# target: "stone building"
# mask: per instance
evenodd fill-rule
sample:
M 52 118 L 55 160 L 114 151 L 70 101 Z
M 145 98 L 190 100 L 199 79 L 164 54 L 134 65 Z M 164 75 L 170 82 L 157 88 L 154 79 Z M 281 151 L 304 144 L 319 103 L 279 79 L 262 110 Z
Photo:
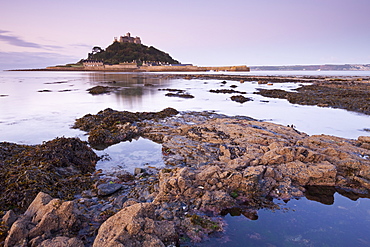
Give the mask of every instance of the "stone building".
M 83 61 L 83 66 L 86 67 L 104 67 L 104 65 L 103 61 L 99 60 L 97 60 L 87 59 Z
M 136 36 L 137 37 L 131 37 L 131 35 L 128 31 L 125 36 L 120 36 L 119 41 L 117 37 L 114 38 L 114 42 L 126 43 L 130 43 L 141 44 L 141 40 L 140 37 Z

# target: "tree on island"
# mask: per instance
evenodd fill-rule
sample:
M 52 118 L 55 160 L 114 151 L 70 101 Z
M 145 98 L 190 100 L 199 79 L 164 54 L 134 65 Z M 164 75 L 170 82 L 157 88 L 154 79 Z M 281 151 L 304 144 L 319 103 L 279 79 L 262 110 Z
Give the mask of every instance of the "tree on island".
M 95 46 L 94 48 L 93 46 L 92 53 L 93 54 L 99 53 L 103 51 L 104 51 L 101 47 Z

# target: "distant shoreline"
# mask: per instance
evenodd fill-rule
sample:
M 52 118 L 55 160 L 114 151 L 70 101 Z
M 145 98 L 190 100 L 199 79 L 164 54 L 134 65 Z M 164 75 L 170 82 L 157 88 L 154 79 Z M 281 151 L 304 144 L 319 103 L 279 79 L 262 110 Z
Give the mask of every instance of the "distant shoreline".
M 272 66 L 250 66 L 251 71 L 370 71 L 370 64 L 346 64 L 338 65 L 330 64 L 327 64 L 323 65 L 294 65 Z

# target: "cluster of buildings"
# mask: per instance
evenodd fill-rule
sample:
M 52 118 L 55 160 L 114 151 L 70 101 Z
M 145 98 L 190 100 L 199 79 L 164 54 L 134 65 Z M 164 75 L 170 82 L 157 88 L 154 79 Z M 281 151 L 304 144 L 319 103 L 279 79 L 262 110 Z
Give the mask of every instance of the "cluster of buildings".
M 120 36 L 119 39 L 116 37 L 114 37 L 114 42 L 126 43 L 130 43 L 141 44 L 141 40 L 140 37 L 136 36 L 137 37 L 131 37 L 131 35 L 128 31 L 125 36 Z

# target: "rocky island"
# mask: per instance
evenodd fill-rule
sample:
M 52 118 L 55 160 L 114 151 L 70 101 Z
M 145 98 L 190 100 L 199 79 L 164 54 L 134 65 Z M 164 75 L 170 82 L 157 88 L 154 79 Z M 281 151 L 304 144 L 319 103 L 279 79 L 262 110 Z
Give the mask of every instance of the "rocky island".
M 126 35 L 119 38 L 115 37 L 113 43 L 105 49 L 97 46 L 93 47 L 92 52 L 88 54 L 88 59 L 82 59 L 77 63 L 64 65 L 52 66 L 39 70 L 64 71 L 110 71 L 133 72 L 150 72 L 183 71 L 187 72 L 208 71 L 250 71 L 249 67 L 244 65 L 232 66 L 204 66 L 206 67 L 195 66 L 191 64 L 182 64 L 178 61 L 172 58 L 169 54 L 159 50 L 152 46 L 142 45 L 140 37 L 131 37 L 131 33 L 127 33 Z

